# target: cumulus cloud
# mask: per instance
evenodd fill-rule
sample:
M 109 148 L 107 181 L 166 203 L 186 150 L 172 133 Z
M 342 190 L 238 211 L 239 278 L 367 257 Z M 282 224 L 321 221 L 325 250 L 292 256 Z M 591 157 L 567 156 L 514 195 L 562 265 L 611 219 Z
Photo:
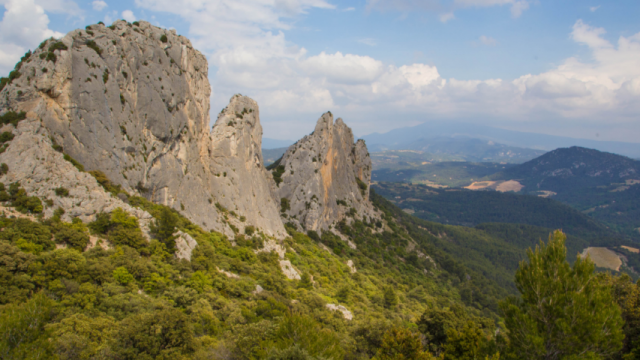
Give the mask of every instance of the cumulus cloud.
M 42 6 L 35 3 L 34 0 L 10 0 L 4 3 L 5 10 L 2 21 L 0 23 L 0 71 L 3 75 L 8 73 L 25 53 L 30 49 L 36 47 L 42 40 L 52 37 L 61 37 L 64 35 L 48 28 L 49 19 Z
M 131 10 L 124 10 L 122 13 L 122 18 L 127 21 L 130 22 L 136 21 L 136 18 L 134 14 Z
M 92 2 L 93 9 L 97 11 L 101 11 L 105 8 L 109 6 L 108 5 L 105 1 L 100 0 L 96 0 Z
M 45 12 L 58 13 L 70 15 L 80 17 L 82 20 L 84 13 L 77 4 L 77 3 L 71 0 L 35 0 L 35 4 L 41 6 Z
M 479 41 L 484 45 L 490 46 L 494 46 L 497 45 L 497 41 L 493 38 L 483 35 L 479 37 Z

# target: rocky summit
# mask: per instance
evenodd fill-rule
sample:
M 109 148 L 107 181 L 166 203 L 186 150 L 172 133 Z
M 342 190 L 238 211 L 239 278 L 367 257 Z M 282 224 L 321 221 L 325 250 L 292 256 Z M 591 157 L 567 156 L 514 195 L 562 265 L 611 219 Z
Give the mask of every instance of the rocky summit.
M 282 216 L 304 230 L 323 231 L 335 226 L 336 222 L 346 219 L 352 220 L 356 216 L 361 218 L 366 222 L 372 222 L 380 217 L 369 201 L 369 187 L 371 176 L 371 160 L 363 140 L 358 140 L 355 144 L 352 130 L 339 118 L 334 122 L 332 113 L 328 112 L 320 117 L 312 134 L 307 136 L 288 148 L 281 160 L 276 163 L 273 172 L 278 187 L 277 192 L 280 199 Z
M 0 161 L 9 164 L 11 169 L 2 181 L 21 183 L 27 191 L 36 191 L 38 196 L 52 197 L 55 188 L 71 188 L 71 198 L 57 199 L 44 212 L 50 217 L 57 206 L 66 211 L 65 218 L 80 216 L 89 222 L 96 213 L 116 207 L 126 208 L 126 200 L 102 190 L 94 178 L 83 172 L 97 172 L 129 194 L 135 194 L 179 211 L 197 225 L 229 235 L 244 232 L 245 228 L 255 228 L 272 237 L 284 238 L 286 234 L 284 223 L 289 222 L 305 230 L 326 230 L 349 214 L 370 221 L 379 217 L 368 200 L 371 164 L 364 141 L 354 142 L 352 131 L 339 119 L 334 123 L 330 112 L 321 117 L 314 132 L 289 148 L 274 173 L 269 173 L 264 167 L 261 150 L 262 132 L 258 104 L 248 97 L 235 94 L 210 130 L 210 88 L 206 58 L 184 37 L 142 21 L 133 24 L 117 20 L 111 27 L 100 24 L 70 32 L 60 40 L 51 39 L 44 42 L 18 64 L 10 82 L 1 91 L 0 112 L 26 112 L 26 119 L 16 126 L 6 125 L 4 131 L 13 132 L 16 137 L 10 150 L 0 156 Z M 83 167 L 76 169 L 64 157 Z M 148 214 L 139 213 L 139 219 L 149 218 Z

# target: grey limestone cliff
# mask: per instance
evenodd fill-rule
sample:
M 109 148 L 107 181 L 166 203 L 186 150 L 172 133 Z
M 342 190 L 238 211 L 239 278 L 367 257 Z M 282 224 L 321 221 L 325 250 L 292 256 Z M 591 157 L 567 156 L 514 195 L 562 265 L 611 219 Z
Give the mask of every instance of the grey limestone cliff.
M 334 122 L 332 113 L 327 112 L 319 119 L 312 134 L 306 136 L 288 149 L 276 167 L 277 197 L 281 202 L 281 210 L 285 219 L 307 230 L 322 231 L 327 230 L 341 220 L 357 218 L 369 222 L 380 217 L 369 200 L 369 188 L 371 176 L 371 161 L 364 141 L 358 140 L 355 144 L 352 130 L 339 118 Z
M 82 163 L 86 170 L 100 170 L 131 193 L 136 193 L 179 210 L 196 224 L 231 235 L 235 230 L 242 232 L 246 225 L 256 226 L 267 235 L 282 237 L 286 236 L 270 187 L 270 179 L 263 167 L 260 149 L 262 131 L 259 120 L 257 103 L 247 98 L 236 95 L 209 132 L 210 86 L 208 80 L 208 66 L 205 57 L 193 48 L 189 40 L 171 31 L 152 26 L 144 21 L 134 24 L 118 21 L 111 26 L 93 25 L 84 30 L 72 31 L 59 41 L 52 39 L 45 42 L 19 65 L 19 75 L 0 92 L 0 113 L 10 110 L 28 112 L 29 118 L 42 124 L 38 133 L 62 146 L 64 152 Z M 88 185 L 78 180 L 78 186 Z

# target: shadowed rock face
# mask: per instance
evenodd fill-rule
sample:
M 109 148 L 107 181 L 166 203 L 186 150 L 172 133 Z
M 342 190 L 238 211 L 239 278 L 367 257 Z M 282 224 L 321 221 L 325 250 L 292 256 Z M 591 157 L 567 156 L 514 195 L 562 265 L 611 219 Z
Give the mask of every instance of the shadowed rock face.
M 354 139 L 351 129 L 345 125 L 342 119 L 337 119 L 334 124 L 332 113 L 327 112 L 319 119 L 313 133 L 305 137 L 289 148 L 280 162 L 282 183 L 277 187 L 277 196 L 285 206 L 282 210 L 287 216 L 288 220 L 297 223 L 307 230 L 327 230 L 330 226 L 345 218 L 352 208 L 356 210 L 356 218 L 369 220 L 379 217 L 368 199 L 371 174 L 371 161 L 364 141 L 360 140 L 354 144 Z
M 208 68 L 205 57 L 193 48 L 189 40 L 170 31 L 152 26 L 142 20 L 138 26 L 119 21 L 110 28 L 100 25 L 71 32 L 61 40 L 67 50 L 49 47 L 57 41 L 49 40 L 20 67 L 21 76 L 3 90 L 0 100 L 0 113 L 9 109 L 28 111 L 28 118 L 41 120 L 48 133 L 67 153 L 84 165 L 86 170 L 101 170 L 113 181 L 128 190 L 179 210 L 195 223 L 206 228 L 232 234 L 229 222 L 242 231 L 246 225 L 254 225 L 269 235 L 282 237 L 286 235 L 270 190 L 270 180 L 262 165 L 261 146 L 262 129 L 260 125 L 257 105 L 253 100 L 239 96 L 233 97 L 230 104 L 220 115 L 213 129 L 209 131 L 210 86 L 207 78 Z M 215 203 L 246 218 L 244 223 L 232 216 L 222 216 Z M 50 52 L 55 55 L 55 61 L 46 55 Z

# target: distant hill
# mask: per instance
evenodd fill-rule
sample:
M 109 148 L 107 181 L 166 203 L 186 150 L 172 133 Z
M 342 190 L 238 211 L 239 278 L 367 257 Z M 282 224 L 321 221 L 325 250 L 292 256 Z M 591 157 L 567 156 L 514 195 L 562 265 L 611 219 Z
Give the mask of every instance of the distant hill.
M 493 176 L 493 178 L 499 178 L 522 179 L 521 183 L 529 188 L 529 191 L 537 190 L 550 190 L 556 192 L 574 191 L 579 188 L 605 186 L 615 183 L 625 184 L 629 180 L 640 179 L 640 162 L 620 155 L 579 147 L 557 149 L 525 163 L 510 168 Z
M 383 134 L 374 133 L 360 137 L 367 142 L 368 149 L 373 152 L 383 149 L 407 149 L 407 145 L 420 139 L 436 138 L 441 137 L 479 139 L 521 148 L 526 148 L 549 151 L 563 147 L 578 146 L 596 149 L 640 159 L 640 143 L 635 143 L 581 139 L 501 129 L 483 125 L 468 123 L 434 120 L 415 126 L 395 129 Z
M 545 150 L 537 150 L 505 145 L 489 140 L 483 140 L 472 138 L 463 138 L 437 137 L 435 138 L 422 138 L 401 146 L 402 150 L 410 150 L 422 152 L 427 161 L 463 161 L 476 162 L 521 163 L 537 157 L 545 153 Z M 374 152 L 387 152 L 385 146 L 373 145 L 371 151 Z
M 508 168 L 489 177 L 493 180 L 518 180 L 524 187 L 520 192 L 524 194 L 546 195 L 570 205 L 588 215 L 605 223 L 614 229 L 631 236 L 640 237 L 640 162 L 623 156 L 579 147 L 572 147 L 554 150 L 526 163 Z
M 271 149 L 267 149 L 263 148 L 262 150 L 264 165 L 267 166 L 271 165 L 273 163 L 281 157 L 282 157 L 288 148 L 289 147 L 283 147 L 281 148 Z

